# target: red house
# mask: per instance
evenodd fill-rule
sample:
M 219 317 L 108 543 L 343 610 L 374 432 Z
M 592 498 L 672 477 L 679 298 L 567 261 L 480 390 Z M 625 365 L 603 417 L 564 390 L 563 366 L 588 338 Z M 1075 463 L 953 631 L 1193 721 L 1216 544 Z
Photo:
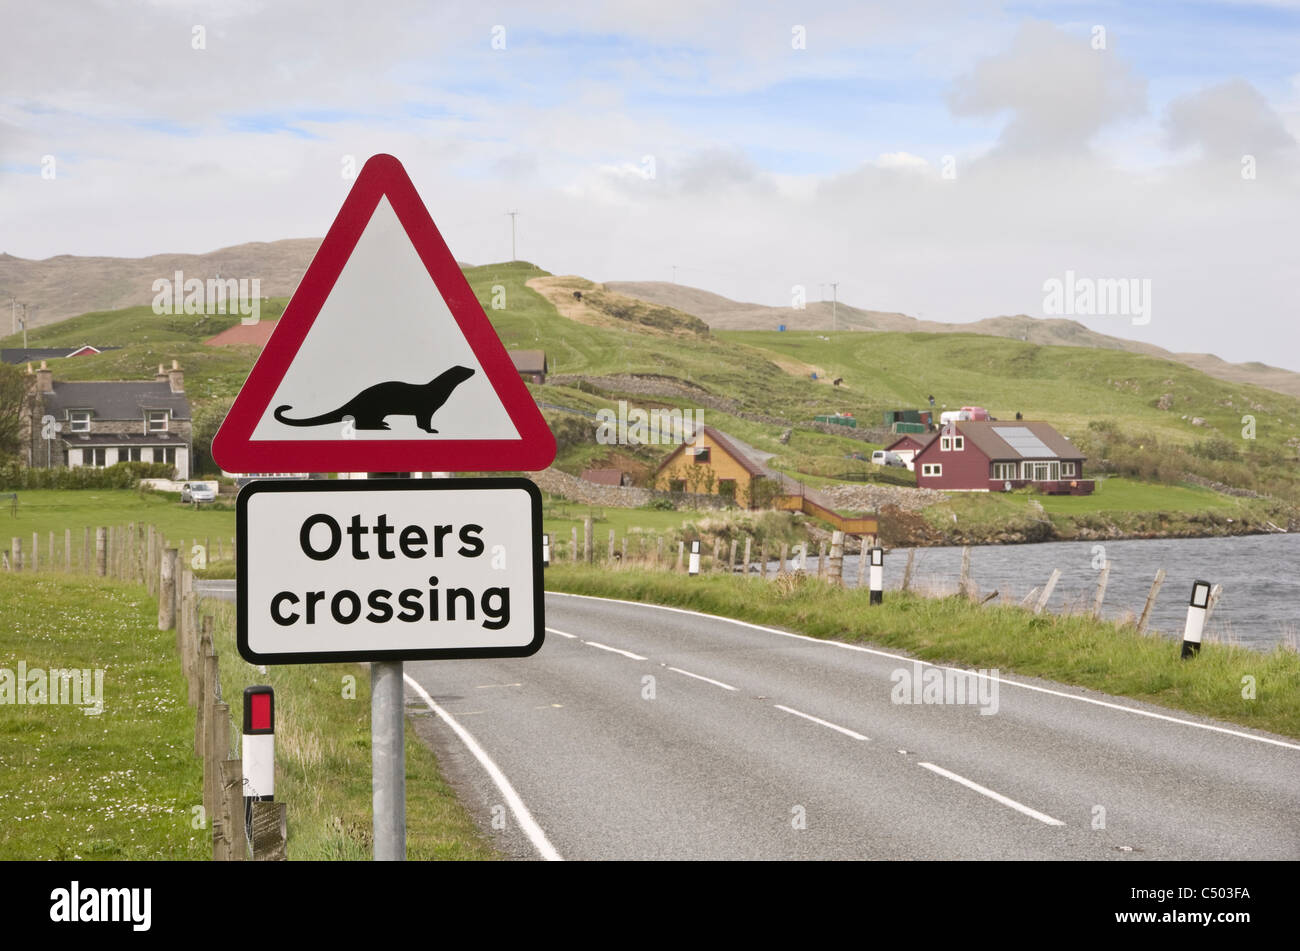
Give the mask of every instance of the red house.
M 904 461 L 910 471 L 914 467 L 913 462 L 916 455 L 936 437 L 936 433 L 931 432 L 927 433 L 906 433 L 902 435 L 894 442 L 886 446 L 885 450 L 896 454 Z
M 1028 485 L 1048 494 L 1087 495 L 1094 490 L 1094 481 L 1082 479 L 1083 453 L 1046 422 L 959 421 L 944 426 L 934 438 L 916 454 L 913 460 L 919 487 L 950 491 L 1008 491 Z

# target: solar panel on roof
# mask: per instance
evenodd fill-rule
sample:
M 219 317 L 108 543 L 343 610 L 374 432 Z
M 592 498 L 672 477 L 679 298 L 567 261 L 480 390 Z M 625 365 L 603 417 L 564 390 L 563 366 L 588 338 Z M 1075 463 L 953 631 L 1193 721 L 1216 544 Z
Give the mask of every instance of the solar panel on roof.
M 995 427 L 997 434 L 1023 457 L 1034 457 L 1057 458 L 1057 454 L 1049 448 L 1027 427 L 1019 426 Z

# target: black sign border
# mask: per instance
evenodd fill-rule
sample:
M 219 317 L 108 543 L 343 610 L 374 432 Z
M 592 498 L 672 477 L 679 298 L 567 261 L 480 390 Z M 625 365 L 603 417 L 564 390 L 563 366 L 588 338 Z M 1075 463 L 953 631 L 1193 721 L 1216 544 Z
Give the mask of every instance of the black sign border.
M 331 480 L 295 480 L 261 479 L 250 482 L 239 492 L 236 502 L 237 534 L 237 648 L 244 660 L 255 665 L 319 664 L 355 662 L 524 657 L 533 655 L 543 646 L 545 634 L 544 601 L 544 573 L 540 550 L 542 531 L 542 496 L 535 483 L 522 477 L 486 477 L 482 478 Z M 497 490 L 502 489 L 525 490 L 531 498 L 532 556 L 535 628 L 533 641 L 525 645 L 504 647 L 391 650 L 327 651 L 260 654 L 251 650 L 248 641 L 248 590 L 243 580 L 247 573 L 248 519 L 248 502 L 255 495 L 265 493 L 308 493 L 315 492 Z

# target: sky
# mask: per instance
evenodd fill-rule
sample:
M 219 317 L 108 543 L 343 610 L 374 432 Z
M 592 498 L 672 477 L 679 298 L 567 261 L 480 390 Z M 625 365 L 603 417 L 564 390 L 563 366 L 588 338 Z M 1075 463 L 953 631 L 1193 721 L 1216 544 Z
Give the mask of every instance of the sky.
M 364 159 L 384 151 L 401 159 L 457 259 L 480 264 L 510 259 L 511 211 L 517 211 L 517 255 L 549 271 L 601 280 L 673 280 L 742 300 L 788 307 L 801 286 L 811 301 L 836 294 L 856 306 L 957 323 L 1005 314 L 1073 317 L 1092 329 L 1165 347 L 1299 369 L 1300 1 L 1263 3 L 716 2 L 344 3 L 327 0 L 73 0 L 57 3 L 0 1 L 0 251 L 33 260 L 63 254 L 135 257 L 325 234 Z M 1135 297 L 1088 302 L 1078 289 L 1122 280 Z M 1052 282 L 1068 288 L 1077 313 L 1053 314 Z

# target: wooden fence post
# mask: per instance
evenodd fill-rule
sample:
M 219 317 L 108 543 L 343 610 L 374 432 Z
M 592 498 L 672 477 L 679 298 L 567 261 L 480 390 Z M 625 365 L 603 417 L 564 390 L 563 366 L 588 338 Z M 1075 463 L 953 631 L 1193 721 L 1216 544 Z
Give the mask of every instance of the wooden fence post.
M 778 570 L 778 575 L 782 573 L 786 572 L 788 563 L 789 547 L 788 543 L 783 542 L 781 549 L 781 563 Z
M 683 568 L 684 550 L 684 540 L 679 540 L 678 552 L 676 566 L 676 571 L 680 572 Z
M 1060 569 L 1054 569 L 1039 598 L 1034 608 L 1034 614 L 1041 614 L 1045 608 L 1049 600 L 1053 590 L 1061 574 Z
M 225 835 L 226 861 L 245 861 L 247 857 L 247 839 L 244 820 L 243 781 L 242 761 L 238 759 L 227 759 L 220 762 L 220 775 L 222 791 L 222 806 L 221 811 Z
M 844 535 L 842 531 L 836 530 L 832 532 L 831 544 L 827 569 L 827 580 L 831 585 L 842 586 Z
M 91 535 L 89 526 L 83 526 L 83 546 L 81 564 L 81 572 L 84 574 L 89 574 L 93 571 L 91 559 Z
M 730 547 L 730 553 L 727 568 L 727 573 L 733 573 L 735 568 L 738 545 L 738 539 L 733 538 Z
M 164 550 L 160 568 L 158 607 L 158 630 L 170 630 L 174 628 L 176 616 L 176 574 L 178 562 L 178 553 L 176 549 L 172 548 Z
M 1210 618 L 1222 593 L 1222 584 L 1214 584 L 1211 589 L 1207 603 L 1206 612 L 1204 620 L 1204 624 L 1208 624 Z
M 33 531 L 29 571 L 35 571 L 39 570 L 39 534 Z
M 625 533 L 621 541 L 621 562 L 625 567 L 627 563 L 627 543 L 628 541 Z
M 608 561 L 612 564 L 614 560 L 615 550 L 615 531 L 612 527 L 609 531 L 608 542 Z
M 743 563 L 743 567 L 742 572 L 744 576 L 748 577 L 751 561 L 751 551 L 752 539 L 750 536 L 746 536 L 744 548 Z
M 817 576 L 819 579 L 824 578 L 826 569 L 826 553 L 825 540 L 819 540 L 818 547 L 818 557 Z
M 96 527 L 96 565 L 95 569 L 96 575 L 102 577 L 106 575 L 107 569 L 108 546 L 107 531 L 107 527 Z
M 768 575 L 768 543 L 765 536 L 760 546 L 760 562 L 761 560 L 760 576 L 762 580 L 766 580 Z
M 1137 628 L 1139 634 L 1145 634 L 1149 621 L 1151 613 L 1166 575 L 1165 569 L 1161 568 L 1157 572 L 1140 616 Z
M 284 861 L 287 857 L 287 804 L 282 802 L 254 801 L 252 805 L 252 856 L 254 861 Z
M 909 591 L 912 582 L 915 556 L 915 549 L 909 549 L 908 556 L 905 566 L 901 586 L 901 590 L 905 592 Z
M 229 748 L 229 725 L 228 708 L 225 703 L 217 702 L 211 708 L 209 740 L 204 762 L 205 792 L 210 801 L 209 816 L 213 817 L 213 847 L 215 860 L 219 851 L 225 852 L 225 837 L 229 828 L 223 809 L 224 796 L 220 773 L 220 763 L 228 758 Z
M 584 517 L 583 552 L 584 561 L 589 564 L 593 563 L 594 559 L 593 544 L 593 520 L 591 516 Z
M 1095 620 L 1101 619 L 1102 607 L 1109 574 L 1111 566 L 1111 562 L 1107 559 L 1104 563 L 1100 571 L 1096 593 L 1092 610 L 1092 618 Z
M 721 571 L 720 555 L 722 542 L 720 538 L 715 538 L 713 554 L 712 571 Z
M 10 559 L 11 571 L 18 572 L 22 571 L 22 558 L 21 539 L 14 536 L 11 540 L 11 550 Z
M 962 555 L 961 569 L 958 587 L 958 592 L 960 596 L 968 599 L 972 599 L 976 596 L 970 579 L 970 564 L 971 558 L 969 546 L 963 546 Z
M 71 528 L 65 528 L 64 539 L 64 565 L 65 571 L 70 572 L 72 567 L 71 554 Z
M 205 721 L 210 700 L 207 667 L 207 659 L 212 650 L 212 637 L 206 631 L 201 638 L 195 663 L 197 683 L 196 723 L 195 734 L 195 756 L 201 759 L 204 755 L 206 731 Z
M 576 563 L 578 558 L 578 542 L 577 525 L 571 527 L 571 543 L 570 558 L 571 562 Z

